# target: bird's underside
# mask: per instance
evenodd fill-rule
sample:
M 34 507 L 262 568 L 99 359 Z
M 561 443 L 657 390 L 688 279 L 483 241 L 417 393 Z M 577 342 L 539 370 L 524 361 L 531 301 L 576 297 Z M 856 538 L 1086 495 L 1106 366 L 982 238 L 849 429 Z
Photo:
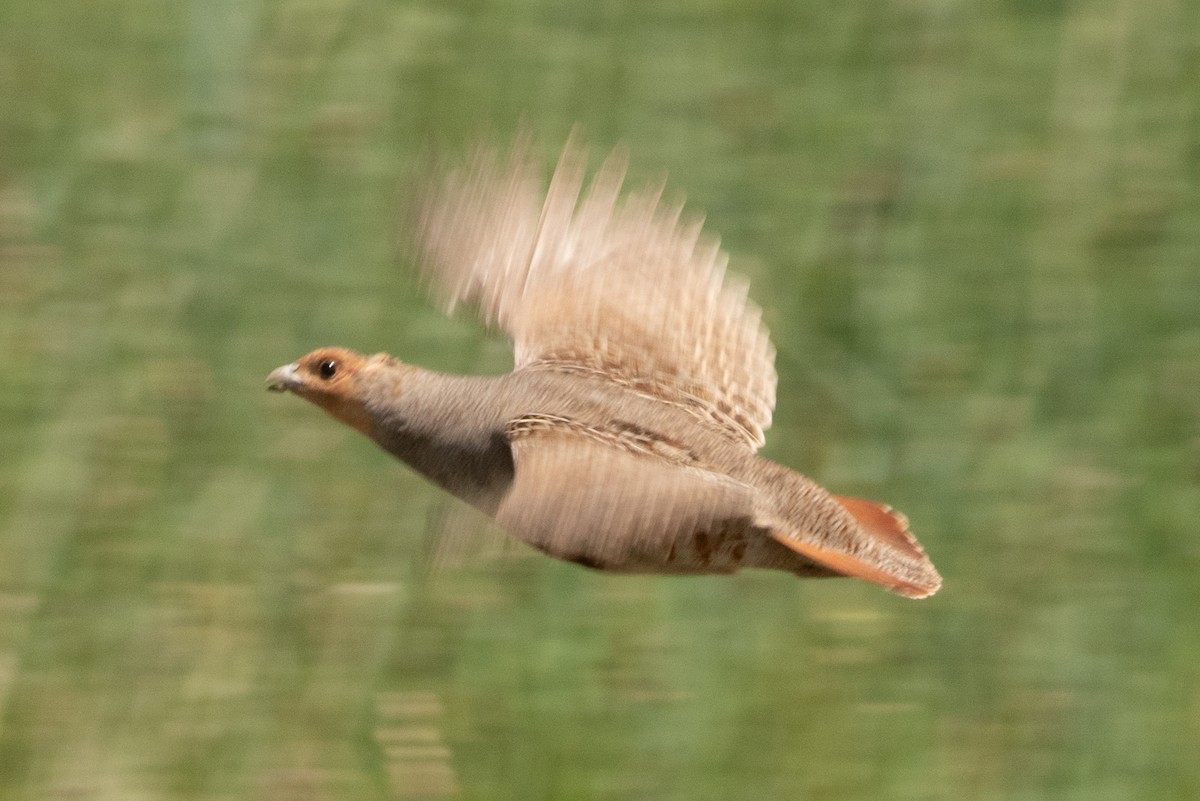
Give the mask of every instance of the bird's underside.
M 475 303 L 485 321 L 505 332 L 514 342 L 514 372 L 491 378 L 440 375 L 379 355 L 369 358 L 344 349 L 322 348 L 271 374 L 270 388 L 294 391 L 365 434 L 438 484 L 492 516 L 506 531 L 552 556 L 603 570 L 679 574 L 732 572 L 744 567 L 779 569 L 801 576 L 850 575 L 913 598 L 935 593 L 942 581 L 899 514 L 874 502 L 833 496 L 808 478 L 755 455 L 770 425 L 775 396 L 774 349 L 743 284 L 725 276 L 725 257 L 714 242 L 702 238 L 699 222 L 681 222 L 679 204 L 662 204 L 656 187 L 622 197 L 623 159 L 611 156 L 583 192 L 585 154 L 570 142 L 546 191 L 526 145 L 518 146 L 507 159 L 481 148 L 467 167 L 428 184 L 419 201 L 414 237 L 424 275 L 449 305 Z

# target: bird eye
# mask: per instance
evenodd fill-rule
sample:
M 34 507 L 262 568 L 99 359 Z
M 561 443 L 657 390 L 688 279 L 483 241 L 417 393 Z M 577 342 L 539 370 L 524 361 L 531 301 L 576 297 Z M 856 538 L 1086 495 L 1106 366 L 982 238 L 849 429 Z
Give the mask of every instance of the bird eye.
M 330 379 L 337 373 L 338 365 L 336 361 L 326 359 L 319 364 L 318 371 L 321 378 L 326 380 Z

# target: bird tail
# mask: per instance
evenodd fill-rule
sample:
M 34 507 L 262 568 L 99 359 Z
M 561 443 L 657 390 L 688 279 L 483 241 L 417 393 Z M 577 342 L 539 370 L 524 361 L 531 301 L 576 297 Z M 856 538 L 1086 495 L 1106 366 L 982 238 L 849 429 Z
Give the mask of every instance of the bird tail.
M 925 598 L 937 592 L 942 583 L 941 577 L 910 530 L 906 516 L 885 505 L 861 499 L 832 495 L 807 478 L 786 468 L 761 460 L 770 466 L 765 487 L 760 486 L 775 508 L 762 520 L 773 539 L 802 557 L 844 575 L 863 579 L 910 598 Z

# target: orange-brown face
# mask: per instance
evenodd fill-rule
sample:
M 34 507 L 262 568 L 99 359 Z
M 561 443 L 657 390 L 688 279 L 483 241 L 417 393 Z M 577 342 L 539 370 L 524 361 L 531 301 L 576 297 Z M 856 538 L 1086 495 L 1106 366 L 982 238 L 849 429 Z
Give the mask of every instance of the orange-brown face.
M 336 418 L 367 435 L 371 436 L 371 421 L 361 401 L 360 374 L 367 365 L 368 358 L 354 351 L 342 348 L 320 348 L 302 357 L 295 362 L 272 371 L 267 378 L 267 390 L 280 392 L 289 391 L 320 407 Z

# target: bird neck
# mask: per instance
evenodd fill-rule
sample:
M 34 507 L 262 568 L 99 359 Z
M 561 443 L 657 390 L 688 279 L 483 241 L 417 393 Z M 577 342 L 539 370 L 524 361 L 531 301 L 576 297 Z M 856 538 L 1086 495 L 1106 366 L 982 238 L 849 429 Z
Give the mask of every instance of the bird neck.
M 513 474 L 512 454 L 503 433 L 506 403 L 503 377 L 460 376 L 436 373 L 406 365 L 404 372 L 393 385 L 368 398 L 365 405 L 371 420 L 369 435 L 384 449 L 451 493 L 488 513 L 493 513 Z

